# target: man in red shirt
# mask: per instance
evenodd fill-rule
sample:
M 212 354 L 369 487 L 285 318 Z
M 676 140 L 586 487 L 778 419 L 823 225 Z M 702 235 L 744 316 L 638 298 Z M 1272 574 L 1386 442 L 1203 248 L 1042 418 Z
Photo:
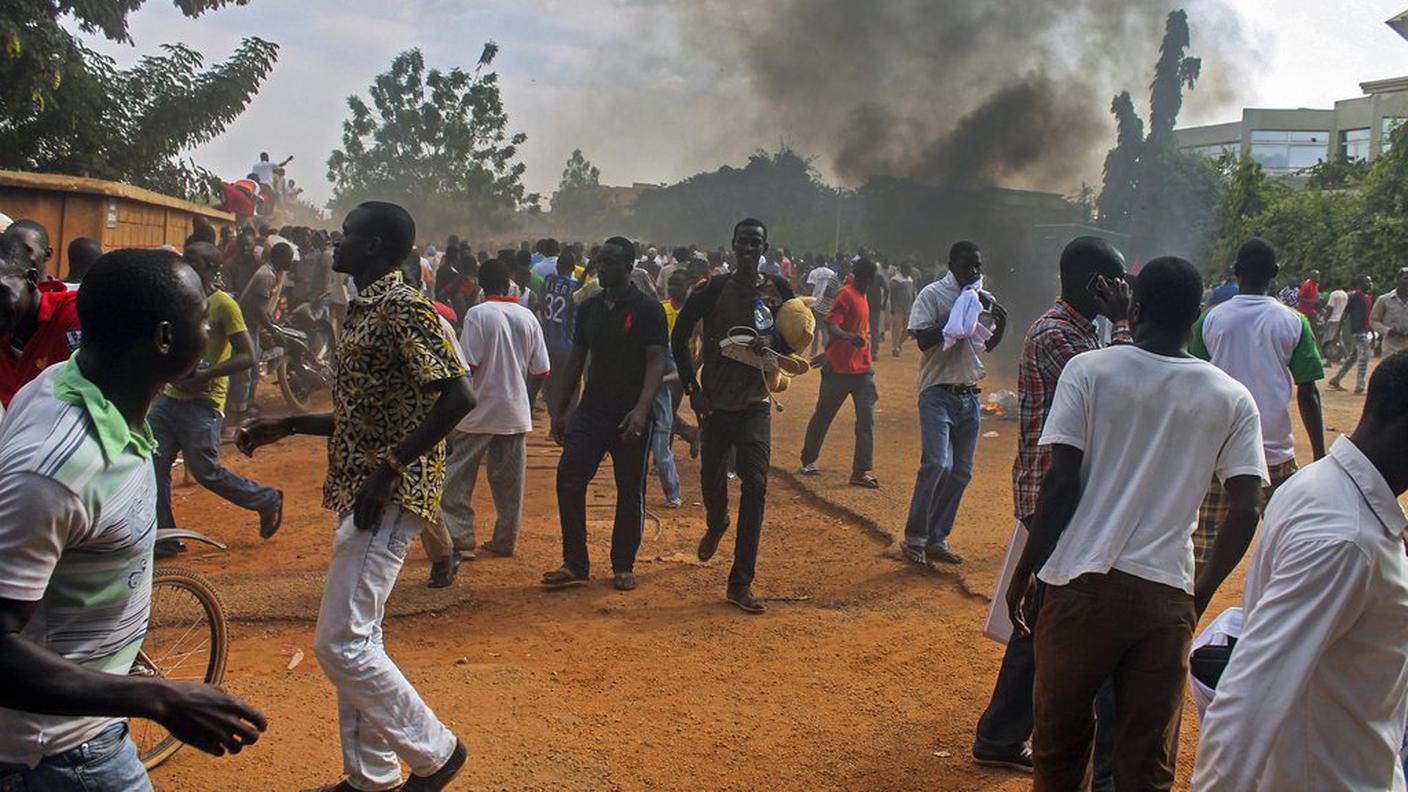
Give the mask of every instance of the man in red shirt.
M 1298 292 L 1297 309 L 1309 319 L 1313 326 L 1316 321 L 1320 310 L 1319 299 L 1320 288 L 1319 283 L 1321 273 L 1317 270 L 1312 270 L 1300 287 Z
M 824 366 L 821 371 L 821 384 L 816 408 L 809 422 L 801 457 L 803 475 L 817 475 L 820 471 L 815 464 L 832 421 L 847 397 L 852 399 L 856 413 L 854 454 L 850 484 L 869 488 L 879 488 L 879 483 L 872 473 L 874 407 L 878 397 L 874 381 L 869 333 L 869 307 L 866 293 L 876 277 L 876 264 L 863 256 L 854 264 L 852 277 L 839 291 L 826 318 L 828 327 Z
M 60 281 L 40 282 L 41 272 L 32 266 L 23 247 L 9 242 L 0 252 L 0 403 L 7 407 L 18 390 L 50 365 L 66 360 L 79 345 L 81 334 L 76 305 L 77 292 L 72 292 Z

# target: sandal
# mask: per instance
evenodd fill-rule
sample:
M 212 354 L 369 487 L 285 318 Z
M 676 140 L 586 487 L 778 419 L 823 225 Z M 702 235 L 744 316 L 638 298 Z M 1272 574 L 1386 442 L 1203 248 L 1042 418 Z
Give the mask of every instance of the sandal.
M 580 575 L 565 566 L 546 573 L 542 577 L 542 586 L 552 589 L 584 585 L 588 579 L 586 575 Z
M 880 488 L 880 483 L 877 478 L 868 472 L 853 474 L 849 481 L 850 485 L 871 489 L 876 489 Z

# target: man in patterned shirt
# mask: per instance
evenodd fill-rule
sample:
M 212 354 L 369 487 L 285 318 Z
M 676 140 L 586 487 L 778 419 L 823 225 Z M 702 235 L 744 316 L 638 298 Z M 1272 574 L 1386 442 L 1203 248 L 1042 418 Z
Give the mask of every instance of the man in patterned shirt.
M 0 679 L 0 790 L 151 791 L 151 785 L 127 730 L 127 716 L 158 720 L 179 739 L 210 753 L 236 752 L 256 740 L 266 721 L 255 709 L 212 686 L 129 673 L 146 662 L 138 655 L 150 620 L 153 548 L 157 526 L 157 492 L 152 460 L 154 441 L 144 417 L 165 384 L 191 371 L 205 346 L 206 298 L 197 274 L 176 254 L 153 250 L 119 250 L 102 257 L 86 276 L 76 309 L 87 334 L 76 356 L 46 369 L 17 394 L 0 432 Z
M 1050 447 L 1038 445 L 1062 370 L 1075 355 L 1104 346 L 1093 319 L 1102 315 L 1114 323 L 1113 344 L 1127 344 L 1133 342 L 1127 318 L 1130 294 L 1122 255 L 1102 238 L 1084 235 L 1067 244 L 1060 258 L 1061 296 L 1026 332 L 1019 368 L 1019 450 L 1012 469 L 1017 521 L 1026 527 L 1035 511 L 1041 479 L 1050 465 Z M 1013 635 L 1009 640 L 989 705 L 977 725 L 973 753 L 976 763 L 1030 771 L 1033 765 L 1027 742 L 1033 730 L 1033 690 L 1035 666 L 1032 636 Z M 1110 740 L 1097 738 L 1095 790 L 1110 789 Z M 1107 687 L 1098 703 L 1100 714 L 1113 713 Z M 1027 618 L 1033 624 L 1039 604 Z M 1103 729 L 1100 738 L 1110 736 Z
M 295 433 L 328 437 L 329 470 L 324 489 L 324 506 L 338 515 L 331 560 L 314 640 L 314 654 L 337 691 L 346 779 L 319 792 L 372 792 L 395 789 L 416 792 L 444 789 L 466 762 L 466 748 L 430 709 L 386 653 L 381 638 L 385 605 L 412 541 L 438 519 L 445 460 L 445 438 L 474 405 L 465 372 L 431 302 L 405 282 L 399 268 L 413 247 L 416 224 L 401 206 L 367 201 L 348 214 L 334 257 L 334 270 L 353 277 L 357 288 L 338 346 L 332 413 L 257 420 L 243 428 L 236 442 L 246 454 Z M 402 786 L 400 761 L 410 766 L 412 776 Z

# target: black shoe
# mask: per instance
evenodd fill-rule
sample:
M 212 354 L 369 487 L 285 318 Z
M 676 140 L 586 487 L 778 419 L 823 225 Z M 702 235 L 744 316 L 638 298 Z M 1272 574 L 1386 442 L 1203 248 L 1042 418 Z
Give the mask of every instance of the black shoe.
M 1017 750 L 998 753 L 992 753 L 980 752 L 975 749 L 972 755 L 975 763 L 984 766 L 1005 768 L 1031 774 L 1034 770 L 1034 765 L 1030 749 L 1024 745 Z
M 962 557 L 952 551 L 946 546 L 936 546 L 926 549 L 925 554 L 926 559 L 931 563 L 940 562 L 955 565 L 959 565 L 963 563 Z
M 619 572 L 614 574 L 613 585 L 619 591 L 626 592 L 634 590 L 637 586 L 636 578 L 633 573 L 629 572 Z
M 325 785 L 304 790 L 301 792 L 361 792 L 357 788 L 351 785 L 349 781 L 344 780 L 335 784 Z M 390 792 L 398 792 L 402 787 L 396 787 Z
M 428 776 L 413 775 L 401 786 L 401 792 L 438 792 L 446 788 L 463 767 L 467 759 L 467 750 L 463 743 L 457 740 L 455 749 L 442 767 L 434 773 Z
M 155 543 L 154 555 L 157 560 L 167 559 L 175 557 L 186 552 L 187 548 L 183 542 L 175 539 L 162 539 Z
M 766 606 L 763 601 L 753 596 L 749 587 L 739 589 L 730 589 L 727 594 L 727 601 L 746 613 L 757 615 L 765 612 Z
M 427 587 L 432 588 L 443 588 L 451 586 L 455 580 L 460 562 L 460 558 L 458 553 L 453 552 L 447 560 L 433 562 Z
M 711 559 L 717 551 L 718 546 L 727 528 L 716 531 L 712 529 L 707 530 L 701 539 L 697 551 L 697 556 L 700 561 L 707 561 Z
M 260 513 L 260 538 L 266 540 L 275 535 L 282 525 L 284 496 L 282 490 L 276 490 L 276 499 L 274 504 L 268 509 Z

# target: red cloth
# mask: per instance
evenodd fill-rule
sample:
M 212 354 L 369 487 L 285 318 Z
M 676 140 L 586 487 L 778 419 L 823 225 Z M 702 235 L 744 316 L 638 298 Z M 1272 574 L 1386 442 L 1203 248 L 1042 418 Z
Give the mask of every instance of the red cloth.
M 40 304 L 37 319 L 38 325 L 17 359 L 12 355 L 9 335 L 0 336 L 0 403 L 8 406 L 18 390 L 33 379 L 48 366 L 68 359 L 82 340 L 76 305 L 77 292 L 67 290 L 60 281 L 40 283 L 37 288 Z
M 1318 314 L 1318 301 L 1320 288 L 1318 282 L 1307 279 L 1301 286 L 1298 292 L 1298 301 L 1297 308 L 1303 314 L 1312 319 Z
M 866 296 L 857 289 L 849 278 L 847 282 L 839 291 L 826 318 L 826 322 L 850 333 L 860 333 L 866 340 L 866 345 L 858 347 L 847 340 L 831 337 L 825 351 L 826 364 L 833 372 L 848 374 L 865 373 L 871 370 L 871 346 L 869 337 L 869 308 Z
M 251 215 L 255 213 L 256 204 L 255 197 L 258 190 L 257 185 L 248 180 L 242 180 L 225 184 L 223 193 L 225 210 L 236 214 Z
M 458 319 L 457 315 L 451 307 L 439 301 L 432 301 L 437 312 L 452 324 L 456 323 Z

